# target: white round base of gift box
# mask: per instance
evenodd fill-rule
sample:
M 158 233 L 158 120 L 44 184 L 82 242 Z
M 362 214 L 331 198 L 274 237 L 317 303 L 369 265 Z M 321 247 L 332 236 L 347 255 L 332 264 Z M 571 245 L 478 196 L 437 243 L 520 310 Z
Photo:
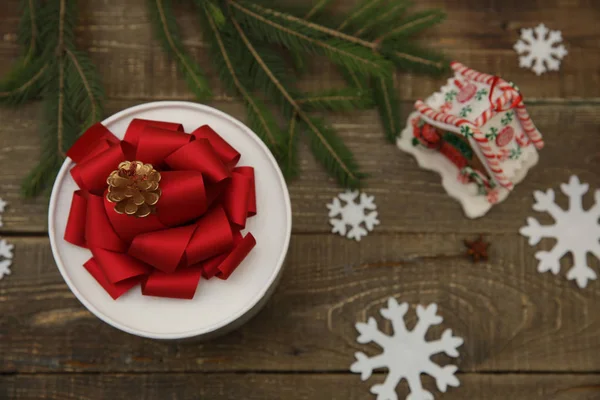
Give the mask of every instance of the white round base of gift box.
M 248 220 L 246 229 L 256 237 L 257 245 L 226 282 L 219 279 L 201 280 L 193 300 L 185 300 L 143 296 L 140 287 L 136 287 L 114 301 L 86 270 L 82 265 L 92 256 L 90 251 L 68 243 L 63 238 L 71 204 L 73 192 L 78 189 L 69 172 L 74 163 L 67 157 L 54 184 L 49 207 L 49 235 L 53 254 L 60 272 L 71 290 L 88 310 L 107 323 L 123 331 L 140 336 L 159 339 L 208 338 L 236 328 L 249 319 L 263 306 L 277 284 L 288 248 L 291 234 L 291 205 L 286 185 L 276 161 L 262 141 L 247 127 L 227 114 L 208 106 L 187 102 L 164 101 L 144 104 L 126 109 L 104 120 L 103 124 L 121 140 L 131 120 L 137 118 L 182 123 L 187 133 L 202 125 L 208 124 L 243 155 L 238 165 L 251 166 L 255 168 L 257 215 Z

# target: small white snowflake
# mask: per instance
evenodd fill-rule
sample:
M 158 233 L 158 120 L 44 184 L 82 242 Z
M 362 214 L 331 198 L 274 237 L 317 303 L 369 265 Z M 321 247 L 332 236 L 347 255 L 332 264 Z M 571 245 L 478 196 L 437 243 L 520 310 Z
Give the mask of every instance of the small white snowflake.
M 424 389 L 419 376 L 425 373 L 435 378 L 437 386 L 441 392 L 445 392 L 448 386 L 458 387 L 460 383 L 455 374 L 457 368 L 454 364 L 441 367 L 430 360 L 431 356 L 443 352 L 452 357 L 458 357 L 457 348 L 463 344 L 463 339 L 452 335 L 452 331 L 448 329 L 443 332 L 441 339 L 430 342 L 425 341 L 425 335 L 430 327 L 441 323 L 444 319 L 437 315 L 437 304 L 431 304 L 426 307 L 419 305 L 416 310 L 418 318 L 418 322 L 412 331 L 408 331 L 403 318 L 408 310 L 408 303 L 398 304 L 394 298 L 389 298 L 388 307 L 380 310 L 381 316 L 391 321 L 394 332 L 394 336 L 389 336 L 378 330 L 377 323 L 374 318 L 370 317 L 367 323 L 357 323 L 356 328 L 360 334 L 356 341 L 360 343 L 374 342 L 384 350 L 381 354 L 370 358 L 360 351 L 355 354 L 357 361 L 352 364 L 351 371 L 360 374 L 363 381 L 370 377 L 374 369 L 385 367 L 389 372 L 384 383 L 371 386 L 371 393 L 376 394 L 378 400 L 397 400 L 396 388 L 403 378 L 407 380 L 410 390 L 406 400 L 434 400 L 433 395 Z
M 0 279 L 2 279 L 4 275 L 9 275 L 11 272 L 9 267 L 10 267 L 12 263 L 13 253 L 12 251 L 14 247 L 14 245 L 7 243 L 5 239 L 0 239 Z
M 558 71 L 560 66 L 560 61 L 567 55 L 567 51 L 562 44 L 562 35 L 560 31 L 550 31 L 544 24 L 540 24 L 535 29 L 531 28 L 523 29 L 520 38 L 514 46 L 515 51 L 519 54 L 520 67 L 531 68 L 538 76 L 547 71 Z
M 359 203 L 355 201 L 359 196 L 359 191 L 347 191 L 333 198 L 332 202 L 328 204 L 330 223 L 333 226 L 332 233 L 338 233 L 342 236 L 360 241 L 362 237 L 367 235 L 368 231 L 372 231 L 375 225 L 379 224 L 378 216 L 373 196 L 369 196 L 364 193 L 360 193 Z M 366 213 L 369 210 L 373 212 Z M 340 218 L 333 218 L 338 216 Z M 342 201 L 345 203 L 343 206 Z
M 531 217 L 527 218 L 527 226 L 520 228 L 520 233 L 529 238 L 529 245 L 536 245 L 543 237 L 551 237 L 556 238 L 557 242 L 551 251 L 539 251 L 534 256 L 539 260 L 538 271 L 542 273 L 549 271 L 556 275 L 560 270 L 560 259 L 568 252 L 572 253 L 574 263 L 567 274 L 567 279 L 576 281 L 579 287 L 585 288 L 589 280 L 597 279 L 597 275 L 587 264 L 586 256 L 588 252 L 600 259 L 600 226 L 598 222 L 600 215 L 600 190 L 595 191 L 595 205 L 587 211 L 583 209 L 582 198 L 589 188 L 589 184 L 581 184 L 577 176 L 571 176 L 568 184 L 561 184 L 561 191 L 569 197 L 569 210 L 564 210 L 555 203 L 555 193 L 551 188 L 544 192 L 535 190 L 534 195 L 536 202 L 533 206 L 534 210 L 541 212 L 545 211 L 555 219 L 555 225 L 541 225 L 536 219 Z

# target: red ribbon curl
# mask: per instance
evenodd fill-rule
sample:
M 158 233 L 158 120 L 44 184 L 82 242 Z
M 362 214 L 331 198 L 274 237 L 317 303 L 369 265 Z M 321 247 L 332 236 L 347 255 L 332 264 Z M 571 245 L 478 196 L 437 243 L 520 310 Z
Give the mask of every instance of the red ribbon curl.
M 143 295 L 187 299 L 193 298 L 201 277 L 227 279 L 248 255 L 257 242 L 250 232 L 245 237 L 239 232 L 246 227 L 246 219 L 256 214 L 256 203 L 254 169 L 250 167 L 236 167 L 241 155 L 228 143 L 206 124 L 189 135 L 184 133 L 182 124 L 135 119 L 130 124 L 122 142 L 100 123 L 89 128 L 66 153 L 76 164 L 70 172 L 80 189 L 74 192 L 64 237 L 70 243 L 91 250 L 93 257 L 83 265 L 112 298 L 116 299 L 140 283 Z M 124 160 L 136 160 L 152 164 L 161 174 L 160 186 L 162 193 L 154 213 L 144 218 L 138 218 L 114 212 L 114 205 L 106 199 L 107 177 Z

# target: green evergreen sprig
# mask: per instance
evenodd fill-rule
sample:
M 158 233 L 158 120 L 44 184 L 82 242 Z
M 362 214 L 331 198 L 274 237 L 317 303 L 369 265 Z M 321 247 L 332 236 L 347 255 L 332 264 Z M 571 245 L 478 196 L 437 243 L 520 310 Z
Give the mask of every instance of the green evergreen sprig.
M 414 72 L 441 73 L 448 65 L 439 54 L 419 47 L 413 36 L 440 22 L 444 16 L 438 9 L 410 14 L 408 0 L 363 0 L 344 16 L 328 14 L 329 0 L 316 0 L 312 6 L 303 9 L 285 7 L 272 0 L 191 0 L 194 5 L 220 79 L 228 90 L 242 99 L 246 107 L 248 123 L 273 152 L 287 178 L 298 174 L 297 143 L 301 133 L 308 136 L 314 156 L 342 186 L 358 187 L 363 176 L 353 155 L 330 125 L 318 113 L 325 111 L 349 111 L 375 106 L 379 111 L 386 138 L 393 143 L 403 126 L 393 73 L 397 70 Z M 67 0 L 22 0 L 23 10 L 19 34 L 23 55 L 0 86 L 0 103 L 17 105 L 40 96 L 45 102 L 42 134 L 42 158 L 24 184 L 24 194 L 37 194 L 53 180 L 67 150 L 81 131 L 100 118 L 102 110 L 102 92 L 98 77 L 87 55 L 77 50 L 74 43 L 75 2 Z M 194 95 L 202 102 L 211 96 L 210 86 L 203 71 L 184 46 L 172 8 L 172 0 L 148 0 L 149 13 L 157 37 L 176 64 Z M 313 55 L 323 56 L 335 65 L 347 81 L 348 87 L 317 93 L 302 93 L 295 85 L 299 75 L 307 71 L 307 61 Z
M 413 40 L 413 36 L 441 21 L 445 15 L 437 10 L 408 14 L 410 3 L 405 0 L 364 0 L 346 15 L 341 18 L 326 13 L 330 0 L 318 0 L 307 9 L 287 8 L 271 0 L 193 0 L 218 73 L 226 88 L 245 102 L 249 125 L 267 144 L 278 160 L 286 177 L 296 176 L 298 170 L 296 145 L 300 134 L 307 135 L 316 158 L 342 186 L 357 187 L 364 176 L 350 151 L 340 139 L 334 129 L 312 113 L 326 111 L 349 111 L 376 106 L 380 114 L 386 138 L 393 143 L 402 127 L 397 91 L 394 84 L 393 73 L 396 69 L 414 72 L 440 73 L 447 69 L 447 64 L 439 54 L 420 48 Z M 317 93 L 301 93 L 294 84 L 297 79 L 293 72 L 304 73 L 307 67 L 305 60 L 312 55 L 324 56 L 336 65 L 348 83 L 348 87 Z M 149 0 L 156 32 L 165 48 L 179 65 L 178 54 L 186 54 L 176 29 L 177 23 L 171 12 L 170 0 Z M 267 103 L 275 104 L 286 123 L 282 124 Z M 175 45 L 169 40 L 169 36 L 175 38 Z M 194 92 L 196 88 L 193 83 L 189 85 Z M 295 70 L 289 70 L 290 61 Z M 193 70 L 200 71 L 196 64 Z
M 0 84 L 0 104 L 15 106 L 40 97 L 43 101 L 43 114 L 40 128 L 41 138 L 41 153 L 38 164 L 32 170 L 23 182 L 22 191 L 25 196 L 33 196 L 50 188 L 65 157 L 66 152 L 82 131 L 100 119 L 102 115 L 102 90 L 99 78 L 91 61 L 86 54 L 76 49 L 74 29 L 76 21 L 76 2 L 69 0 L 22 0 L 23 11 L 19 32 L 19 42 L 23 49 L 23 54 L 6 77 Z

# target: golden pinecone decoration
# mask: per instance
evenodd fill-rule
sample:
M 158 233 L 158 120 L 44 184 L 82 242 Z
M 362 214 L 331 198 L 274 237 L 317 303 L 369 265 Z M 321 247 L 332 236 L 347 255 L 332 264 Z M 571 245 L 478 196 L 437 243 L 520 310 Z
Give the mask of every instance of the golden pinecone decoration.
M 147 216 L 154 212 L 155 206 L 161 195 L 159 184 L 161 177 L 160 173 L 155 170 L 151 164 L 145 164 L 139 161 L 124 161 L 119 164 L 118 169 L 112 172 L 107 179 L 108 187 L 107 200 L 115 204 L 114 210 L 118 213 L 142 217 Z

